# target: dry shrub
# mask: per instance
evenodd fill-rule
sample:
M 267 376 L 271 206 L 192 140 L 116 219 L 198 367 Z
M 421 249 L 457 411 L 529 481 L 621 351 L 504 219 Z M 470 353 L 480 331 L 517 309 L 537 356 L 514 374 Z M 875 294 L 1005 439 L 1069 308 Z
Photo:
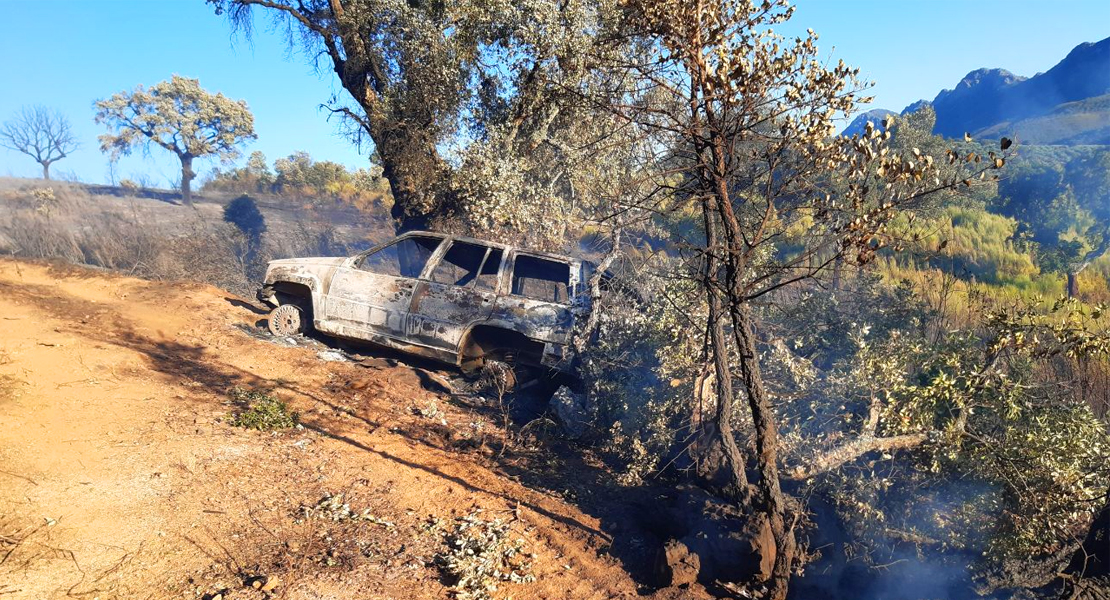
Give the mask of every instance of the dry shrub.
M 83 254 L 75 237 L 71 231 L 44 215 L 34 213 L 12 215 L 10 224 L 4 233 L 8 240 L 8 252 L 17 256 L 40 259 L 49 258 L 59 258 L 73 262 L 83 262 Z
M 103 214 L 92 218 L 92 222 L 81 229 L 77 235 L 77 242 L 83 254 L 83 263 L 130 274 L 157 278 L 159 258 L 164 248 L 164 241 L 160 234 L 129 220 L 113 214 Z
M 484 519 L 481 509 L 476 509 L 469 514 L 456 518 L 454 528 L 446 535 L 444 540 L 449 549 L 437 555 L 436 562 L 455 583 L 451 589 L 453 596 L 461 600 L 491 600 L 502 582 L 527 583 L 535 581 L 535 577 L 531 572 L 533 555 L 525 551 L 526 540 L 512 531 L 513 521 L 504 521 L 500 518 Z
M 163 278 L 170 279 L 200 281 L 242 295 L 251 295 L 262 276 L 265 266 L 265 255 L 256 255 L 251 258 L 251 243 L 248 237 L 233 226 L 222 222 L 208 226 L 197 221 L 188 233 L 170 238 L 167 242 L 160 270 Z
M 95 206 L 92 198 L 81 189 L 68 186 L 45 187 L 27 186 L 0 198 L 12 210 L 0 211 L 0 252 L 31 259 L 60 259 L 71 263 L 90 265 L 154 280 L 188 280 L 210 284 L 243 296 L 251 296 L 263 278 L 267 262 L 275 257 L 346 255 L 354 250 L 340 241 L 338 232 L 332 224 L 312 223 L 312 215 L 307 215 L 291 230 L 251 237 L 229 223 L 196 217 L 182 225 L 160 227 L 143 219 L 138 212 L 114 212 Z

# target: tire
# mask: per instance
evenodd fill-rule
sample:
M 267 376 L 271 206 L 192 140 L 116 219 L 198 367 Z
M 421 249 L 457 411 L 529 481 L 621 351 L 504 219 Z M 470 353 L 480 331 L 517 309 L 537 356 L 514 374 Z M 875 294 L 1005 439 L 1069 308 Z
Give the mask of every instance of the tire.
M 510 392 L 517 386 L 517 375 L 512 364 L 508 362 L 497 360 L 486 360 L 479 371 L 479 380 L 485 388 L 505 393 Z
M 293 304 L 283 304 L 272 310 L 268 318 L 268 329 L 275 337 L 287 337 L 305 333 L 306 327 L 303 311 L 297 306 Z

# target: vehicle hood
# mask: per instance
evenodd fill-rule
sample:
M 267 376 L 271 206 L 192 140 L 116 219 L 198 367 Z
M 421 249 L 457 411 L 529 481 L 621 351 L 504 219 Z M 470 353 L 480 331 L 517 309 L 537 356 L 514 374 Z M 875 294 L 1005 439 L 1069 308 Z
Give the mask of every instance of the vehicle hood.
M 285 281 L 304 284 L 314 291 L 321 291 L 324 282 L 333 271 L 345 261 L 346 257 L 311 257 L 305 258 L 283 259 L 268 262 L 264 284 L 270 284 L 280 281 Z
M 346 259 L 346 257 L 309 257 L 305 258 L 294 258 L 273 260 L 268 263 L 270 268 L 275 267 L 333 267 L 342 264 Z

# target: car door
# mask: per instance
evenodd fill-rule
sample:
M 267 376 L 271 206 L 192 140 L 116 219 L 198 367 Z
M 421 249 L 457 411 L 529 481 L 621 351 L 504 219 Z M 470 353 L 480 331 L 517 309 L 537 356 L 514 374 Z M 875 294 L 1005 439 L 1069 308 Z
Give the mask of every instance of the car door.
M 325 304 L 325 313 L 332 326 L 340 325 L 339 335 L 353 330 L 357 337 L 371 339 L 376 336 L 403 337 L 405 332 L 405 320 L 415 286 L 427 263 L 442 242 L 442 237 L 416 234 L 401 237 L 385 246 L 353 259 L 349 265 L 338 269 L 331 282 Z
M 512 328 L 533 339 L 546 342 L 567 343 L 573 322 L 570 303 L 578 282 L 578 272 L 567 261 L 537 254 L 516 252 L 507 268 L 511 270 L 508 279 L 509 287 L 507 291 L 496 298 L 490 319 L 499 323 L 510 324 Z
M 428 273 L 417 285 L 409 312 L 407 333 L 410 341 L 429 346 L 454 352 L 470 323 L 488 318 L 496 298 L 503 253 L 501 249 L 471 242 L 457 240 L 452 242 Z

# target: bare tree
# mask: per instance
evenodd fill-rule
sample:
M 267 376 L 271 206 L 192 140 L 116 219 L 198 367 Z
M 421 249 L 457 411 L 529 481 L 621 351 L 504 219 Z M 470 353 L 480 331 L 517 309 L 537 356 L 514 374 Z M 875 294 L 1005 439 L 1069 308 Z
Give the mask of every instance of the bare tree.
M 58 111 L 39 105 L 22 107 L 19 113 L 0 128 L 0 145 L 30 156 L 42 166 L 44 180 L 50 180 L 50 165 L 70 154 L 79 146 L 68 119 Z

